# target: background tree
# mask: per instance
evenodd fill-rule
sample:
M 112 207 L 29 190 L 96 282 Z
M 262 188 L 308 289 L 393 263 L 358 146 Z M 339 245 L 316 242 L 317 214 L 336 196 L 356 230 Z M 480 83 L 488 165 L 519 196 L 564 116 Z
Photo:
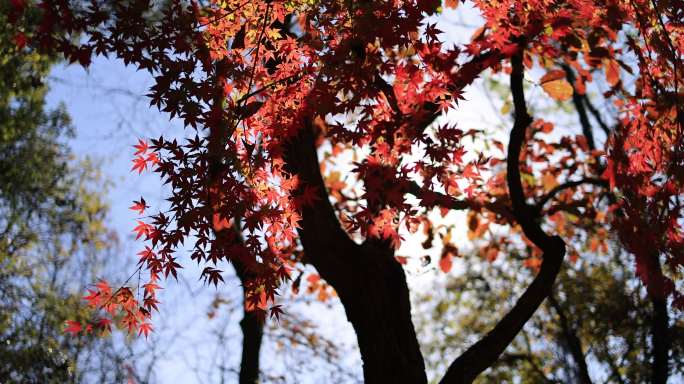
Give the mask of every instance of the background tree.
M 480 376 L 476 382 L 523 382 L 572 383 L 609 382 L 614 383 L 649 382 L 652 374 L 652 359 L 651 326 L 653 319 L 651 306 L 644 289 L 635 284 L 634 272 L 627 261 L 631 256 L 616 251 L 613 255 L 598 255 L 584 254 L 574 262 L 567 263 L 558 278 L 554 292 L 502 355 L 499 361 Z M 451 275 L 431 293 L 416 299 L 416 322 L 426 360 L 427 370 L 435 381 L 446 366 L 442 356 L 455 354 L 486 333 L 522 290 L 533 271 L 521 272 L 519 266 L 523 261 L 504 256 L 493 262 L 480 253 L 464 252 L 457 265 L 464 265 L 465 270 L 455 276 Z M 678 345 L 682 344 L 682 320 L 675 320 L 669 332 L 673 349 L 669 357 L 673 373 L 681 372 L 682 357 Z M 450 325 L 445 329 L 441 322 Z
M 48 110 L 45 99 L 47 89 L 45 78 L 55 59 L 50 56 L 21 50 L 23 41 L 13 34 L 8 17 L 12 8 L 4 2 L 0 14 L 0 234 L 0 356 L 0 382 L 10 383 L 114 382 L 133 378 L 139 382 L 146 382 L 145 373 L 132 369 L 137 365 L 144 365 L 139 354 L 135 353 L 124 344 L 116 344 L 110 339 L 91 337 L 76 339 L 64 336 L 65 322 L 90 318 L 91 312 L 81 300 L 85 288 L 103 274 L 116 249 L 117 239 L 106 225 L 108 207 L 103 199 L 107 184 L 99 173 L 97 165 L 89 160 L 76 161 L 67 144 L 72 132 L 69 117 L 63 107 Z

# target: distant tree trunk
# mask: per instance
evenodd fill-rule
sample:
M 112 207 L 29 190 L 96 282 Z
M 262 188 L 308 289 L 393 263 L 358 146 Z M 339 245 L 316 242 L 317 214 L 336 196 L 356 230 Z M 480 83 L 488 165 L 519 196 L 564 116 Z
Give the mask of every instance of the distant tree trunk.
M 649 285 L 648 293 L 653 307 L 651 328 L 652 330 L 652 384 L 666 384 L 669 374 L 669 355 L 670 343 L 668 337 L 669 320 L 666 297 L 664 293 L 664 288 L 659 284 L 653 283 Z M 660 261 L 657 254 L 651 258 L 652 265 L 649 268 L 654 276 L 662 276 Z M 654 278 L 651 281 L 661 281 Z
M 239 376 L 239 384 L 253 384 L 258 383 L 259 379 L 260 365 L 260 351 L 262 342 L 264 322 L 257 317 L 253 311 L 248 311 L 243 304 L 244 314 L 240 324 L 243 333 L 242 352 Z M 245 282 L 253 277 L 239 261 L 233 261 L 234 268 L 242 284 L 244 291 Z M 243 297 L 247 292 L 245 291 Z
M 553 293 L 549 295 L 548 299 L 551 306 L 555 310 L 559 317 L 559 321 L 563 338 L 572 357 L 575 362 L 580 383 L 585 384 L 592 384 L 580 339 L 570 323 L 570 321 L 567 317 L 564 310 L 561 305 L 557 300 Z
M 669 366 L 668 362 L 669 356 L 668 321 L 667 304 L 665 299 L 661 298 L 651 298 L 653 309 L 652 329 L 653 347 L 652 384 L 666 384 L 669 374 Z

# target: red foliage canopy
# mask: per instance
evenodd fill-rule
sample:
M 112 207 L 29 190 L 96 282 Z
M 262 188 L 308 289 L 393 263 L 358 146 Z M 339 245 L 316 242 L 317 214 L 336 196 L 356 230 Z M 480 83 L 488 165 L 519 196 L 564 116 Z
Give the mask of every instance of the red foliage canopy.
M 332 197 L 347 232 L 399 246 L 403 242 L 398 230 L 402 224 L 411 231 L 427 221 L 426 210 L 435 207 L 491 211 L 490 222 L 511 223 L 513 217 L 498 159 L 465 149 L 463 140 L 470 137 L 504 147 L 479 131 L 434 123 L 441 112 L 457 107 L 467 87 L 486 70 L 510 72 L 510 57 L 520 56 L 529 70 L 535 61 L 550 70 L 540 84 L 553 99 L 585 98 L 587 84 L 597 77 L 606 79 L 604 97 L 613 101 L 618 117 L 603 150 L 596 149 L 592 137 L 566 138 L 553 145 L 532 136 L 520 159 L 544 165 L 543 185 L 525 182 L 525 196 L 537 196 L 537 204 L 524 209 L 530 220 L 542 214 L 558 221 L 556 214 L 574 204 L 572 188 L 590 184 L 595 188 L 584 190 L 589 199 L 610 195 L 609 220 L 628 250 L 635 255 L 638 273 L 653 295 L 672 296 L 677 307 L 684 307 L 684 298 L 672 278 L 684 263 L 681 196 L 684 191 L 683 97 L 684 3 L 679 0 L 658 3 L 652 0 L 525 0 L 473 1 L 484 22 L 469 44 L 448 48 L 435 26 L 425 22 L 425 17 L 439 12 L 440 1 L 406 0 L 376 1 L 304 0 L 228 1 L 201 3 L 175 0 L 159 10 L 148 1 L 46 1 L 35 5 L 13 0 L 18 46 L 62 52 L 69 61 L 88 66 L 93 55 L 113 55 L 156 76 L 149 95 L 152 105 L 185 123 L 187 140 L 159 138 L 137 144 L 133 170 L 153 169 L 172 189 L 169 210 L 139 221 L 135 235 L 149 242 L 139 261 L 149 275 L 142 304 L 125 288 L 114 291 L 102 282 L 88 297 L 92 305 L 116 313 L 124 310 L 127 327 L 149 333 L 148 315 L 157 305 L 155 294 L 160 276 L 174 275 L 181 264 L 175 250 L 191 236 L 195 238 L 191 259 L 208 265 L 202 275 L 214 285 L 223 278 L 215 265 L 225 259 L 241 262 L 254 274 L 249 305 L 265 312 L 299 256 L 298 233 L 304 207 L 318 208 Z M 360 149 L 363 157 L 352 164 L 357 179 L 364 184 L 362 195 L 351 198 L 339 178 L 324 185 L 294 172 L 288 148 L 304 130 L 314 131 L 319 144 L 330 145 L 336 158 L 349 161 L 349 149 Z M 23 22 L 28 6 L 42 9 L 39 24 Z M 531 122 L 532 134 L 550 132 L 554 126 L 540 119 Z M 439 266 L 448 272 L 455 249 L 447 247 Z M 142 213 L 147 207 L 142 199 L 131 208 Z M 471 231 L 475 233 L 483 222 L 475 216 Z M 561 162 L 553 163 L 553 152 L 565 154 Z M 231 226 L 241 224 L 242 242 Z M 557 204 L 546 210 L 544 204 L 553 200 Z M 71 323 L 69 333 L 82 329 Z M 499 248 L 487 250 L 495 258 Z

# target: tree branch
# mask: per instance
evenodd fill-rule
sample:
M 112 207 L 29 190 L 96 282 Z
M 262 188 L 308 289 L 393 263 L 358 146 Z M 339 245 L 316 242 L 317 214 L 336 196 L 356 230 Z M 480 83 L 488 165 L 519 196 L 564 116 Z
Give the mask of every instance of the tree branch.
M 539 200 L 536 204 L 535 209 L 538 215 L 542 210 L 544 205 L 549 201 L 554 198 L 557 194 L 567 189 L 574 188 L 584 184 L 589 184 L 607 188 L 609 184 L 605 180 L 597 178 L 585 178 L 575 181 L 569 181 L 559 185 L 553 188 Z
M 523 89 L 523 69 L 521 52 L 512 57 L 511 87 L 515 109 L 515 120 L 508 147 L 507 172 L 507 181 L 513 207 L 513 213 L 527 238 L 544 252 L 543 261 L 538 274 L 513 307 L 488 334 L 469 348 L 450 365 L 441 383 L 470 383 L 483 371 L 495 362 L 548 295 L 559 271 L 565 254 L 565 242 L 559 237 L 546 235 L 535 220 L 533 208 L 527 205 L 523 191 L 519 167 L 519 159 L 522 146 L 525 140 L 525 130 L 532 120 L 527 112 Z
M 462 89 L 471 84 L 479 74 L 493 65 L 501 61 L 505 57 L 497 50 L 491 50 L 474 57 L 469 61 L 460 66 L 459 70 L 453 75 L 449 88 L 449 91 L 453 93 L 459 93 Z M 439 100 L 424 102 L 422 106 L 422 119 L 415 121 L 415 128 L 417 132 L 423 132 L 440 115 Z M 396 116 L 402 116 L 393 87 L 382 78 L 378 72 L 375 78 L 375 84 L 385 95 L 391 108 Z
M 561 328 L 562 334 L 568 346 L 568 348 L 577 366 L 580 382 L 583 384 L 592 384 L 581 343 L 581 341 L 572 327 L 568 318 L 566 317 L 565 312 L 560 304 L 556 299 L 552 292 L 548 297 L 549 302 L 551 306 L 559 316 L 559 324 Z
M 608 137 L 611 134 L 610 129 L 601 117 L 600 113 L 598 111 L 593 105 L 587 96 L 583 95 L 582 97 L 583 101 L 587 108 L 601 128 Z
M 501 201 L 487 202 L 481 202 L 473 200 L 460 200 L 442 193 L 426 190 L 420 187 L 415 181 L 411 181 L 406 192 L 420 199 L 426 199 L 433 200 L 437 206 L 453 210 L 463 210 L 470 209 L 479 210 L 483 208 L 488 210 L 501 216 L 508 219 L 514 219 L 513 214 L 507 203 Z
M 315 133 L 311 118 L 306 116 L 303 120 L 304 125 L 299 131 L 296 137 L 286 143 L 284 157 L 287 171 L 299 177 L 299 184 L 295 192 L 295 196 L 302 194 L 307 186 L 314 188 L 317 199 L 315 206 L 301 206 L 302 219 L 298 228 L 307 261 L 314 265 L 324 279 L 337 288 L 340 272 L 349 266 L 339 256 L 345 254 L 353 253 L 358 245 L 352 241 L 341 226 L 331 202 L 322 176 L 315 144 Z
M 568 81 L 573 87 L 572 101 L 577 111 L 583 134 L 587 140 L 588 145 L 591 151 L 596 149 L 595 141 L 592 128 L 587 115 L 586 110 L 584 107 L 582 96 L 577 91 L 575 85 L 575 75 L 572 68 L 564 63 L 561 65 L 564 70 Z

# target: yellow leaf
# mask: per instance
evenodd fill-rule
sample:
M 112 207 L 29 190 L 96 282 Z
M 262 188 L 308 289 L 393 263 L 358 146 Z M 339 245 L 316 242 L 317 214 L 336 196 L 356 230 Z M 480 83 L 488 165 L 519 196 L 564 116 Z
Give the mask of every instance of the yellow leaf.
M 545 173 L 542 178 L 542 182 L 544 190 L 548 192 L 549 191 L 558 185 L 558 181 L 556 179 L 552 174 L 548 173 Z
M 501 114 L 505 115 L 509 113 L 511 110 L 512 104 L 510 101 L 506 100 L 503 105 L 501 109 Z
M 559 79 L 544 81 L 544 78 L 542 78 L 541 86 L 548 95 L 554 99 L 559 101 L 563 101 L 567 100 L 572 97 L 573 93 L 573 87 L 568 81 L 563 78 Z
M 451 231 L 448 231 L 442 238 L 443 244 L 446 245 L 450 243 L 451 237 Z

